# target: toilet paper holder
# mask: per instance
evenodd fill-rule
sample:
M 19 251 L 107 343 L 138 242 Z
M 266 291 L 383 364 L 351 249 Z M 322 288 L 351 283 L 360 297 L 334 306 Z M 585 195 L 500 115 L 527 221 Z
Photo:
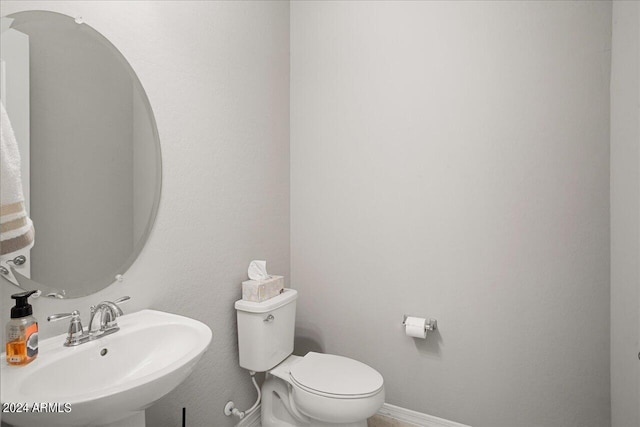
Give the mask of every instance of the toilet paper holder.
M 437 320 L 432 318 L 425 322 L 425 331 L 433 331 L 437 329 Z M 408 317 L 418 317 L 416 316 L 409 316 L 405 314 L 403 317 L 402 325 L 406 327 L 406 321 Z

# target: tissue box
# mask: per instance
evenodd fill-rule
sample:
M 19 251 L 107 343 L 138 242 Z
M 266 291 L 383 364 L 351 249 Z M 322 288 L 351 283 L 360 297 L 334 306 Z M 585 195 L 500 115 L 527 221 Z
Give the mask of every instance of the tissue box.
M 279 295 L 283 292 L 284 284 L 283 276 L 271 276 L 271 279 L 261 281 L 249 280 L 242 282 L 242 299 L 247 301 L 258 302 L 264 301 Z

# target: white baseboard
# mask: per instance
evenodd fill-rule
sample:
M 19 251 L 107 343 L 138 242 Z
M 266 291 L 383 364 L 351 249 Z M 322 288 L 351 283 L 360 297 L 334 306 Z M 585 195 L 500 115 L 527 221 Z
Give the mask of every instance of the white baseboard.
M 466 425 L 414 411 L 385 403 L 382 408 L 378 411 L 378 414 L 423 427 L 471 427 Z M 261 427 L 260 405 L 253 412 L 238 423 L 236 427 Z
M 261 427 L 261 405 L 258 405 L 256 409 L 250 414 L 241 420 L 235 427 Z
M 378 414 L 423 427 L 471 427 L 459 423 L 444 419 L 410 410 L 386 403 L 382 407 L 378 412 Z

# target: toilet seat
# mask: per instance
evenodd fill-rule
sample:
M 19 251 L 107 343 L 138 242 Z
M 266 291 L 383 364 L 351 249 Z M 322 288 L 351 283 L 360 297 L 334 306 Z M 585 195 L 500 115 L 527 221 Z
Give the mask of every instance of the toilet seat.
M 326 397 L 343 399 L 356 398 L 365 398 L 378 394 L 383 387 L 383 378 L 376 370 L 361 362 L 345 357 L 329 354 L 310 352 L 290 368 L 290 377 L 292 384 L 307 392 Z

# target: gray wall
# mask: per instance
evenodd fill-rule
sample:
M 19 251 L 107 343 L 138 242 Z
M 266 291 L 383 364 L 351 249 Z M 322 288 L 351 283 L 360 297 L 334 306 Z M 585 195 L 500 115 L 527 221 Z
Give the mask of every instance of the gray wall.
M 90 297 L 64 301 L 34 300 L 34 313 L 40 320 L 42 339 L 65 332 L 67 324 L 48 324 L 44 319 L 49 314 L 79 308 L 86 322 L 89 305 L 126 294 L 133 296 L 125 312 L 153 308 L 190 316 L 206 323 L 214 332 L 212 344 L 192 375 L 175 392 L 147 411 L 147 421 L 149 426 L 168 427 L 179 425 L 181 408 L 186 405 L 190 425 L 225 427 L 236 423 L 223 415 L 224 402 L 232 398 L 241 409 L 249 408 L 255 398 L 248 374 L 238 366 L 234 303 L 241 296 L 240 287 L 250 259 L 266 259 L 272 272 L 289 277 L 289 5 L 285 2 L 206 2 L 198 1 L 128 2 L 126 6 L 118 2 L 100 2 L 2 1 L 2 14 L 29 9 L 51 10 L 75 16 L 82 15 L 87 23 L 107 37 L 131 63 L 147 92 L 157 120 L 163 155 L 163 190 L 157 221 L 148 243 L 123 280 Z M 2 319 L 8 318 L 9 296 L 17 288 L 1 285 Z
M 385 377 L 388 403 L 479 427 L 609 426 L 609 84 L 611 4 L 594 2 L 292 2 L 291 13 L 291 282 L 300 292 L 298 316 L 299 346 L 355 357 L 378 369 Z M 425 341 L 405 337 L 400 322 L 404 313 L 438 318 L 440 329 Z
M 640 371 L 638 357 L 640 347 L 640 108 L 640 4 L 636 2 L 623 2 L 615 1 L 613 5 L 611 104 L 611 370 L 612 426 L 623 427 L 640 425 Z

